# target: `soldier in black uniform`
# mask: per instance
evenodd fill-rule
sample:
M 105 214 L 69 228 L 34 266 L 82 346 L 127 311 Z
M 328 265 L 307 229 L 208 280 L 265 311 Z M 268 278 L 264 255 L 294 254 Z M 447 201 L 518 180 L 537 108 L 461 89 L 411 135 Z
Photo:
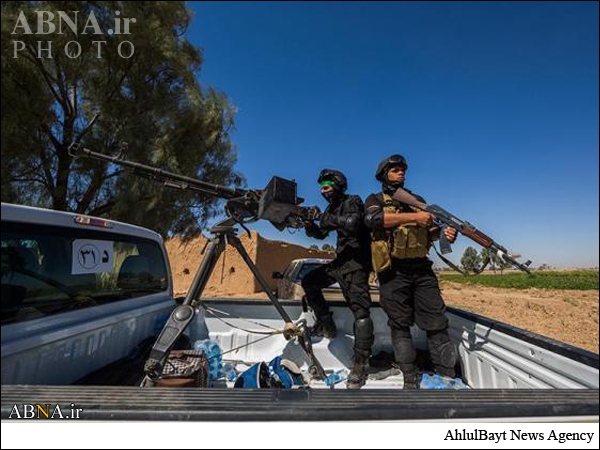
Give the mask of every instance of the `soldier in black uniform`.
M 372 231 L 371 249 L 373 265 L 380 284 L 380 303 L 388 316 L 396 360 L 404 374 L 405 389 L 418 389 L 416 354 L 411 339 L 410 328 L 414 323 L 427 332 L 429 352 L 436 372 L 446 376 L 454 377 L 457 358 L 457 349 L 448 336 L 448 320 L 445 314 L 446 308 L 440 292 L 438 281 L 432 269 L 432 261 L 426 257 L 433 240 L 439 238 L 439 230 L 431 227 L 433 217 L 428 213 L 415 210 L 409 206 L 393 200 L 392 196 L 398 187 L 403 187 L 408 166 L 404 157 L 400 155 L 393 155 L 380 162 L 376 172 L 376 179 L 382 183 L 382 193 L 369 195 L 365 203 L 365 223 Z M 457 231 L 447 227 L 444 232 L 450 243 L 456 239 Z
M 324 239 L 332 231 L 337 231 L 337 240 L 336 257 L 332 262 L 311 271 L 303 278 L 302 283 L 308 303 L 315 313 L 317 320 L 312 330 L 313 334 L 332 338 L 336 336 L 337 330 L 328 306 L 323 296 L 322 289 L 338 282 L 342 290 L 344 297 L 355 317 L 354 330 L 355 337 L 354 350 L 354 365 L 346 383 L 349 389 L 358 389 L 364 385 L 368 375 L 369 359 L 374 338 L 373 325 L 369 312 L 371 301 L 369 290 L 368 277 L 370 270 L 370 238 L 368 229 L 364 226 L 364 205 L 359 196 L 346 194 L 347 180 L 343 173 L 336 170 L 323 169 L 318 178 L 322 194 L 329 204 L 322 216 L 318 225 L 313 222 L 307 223 L 306 232 L 309 237 Z

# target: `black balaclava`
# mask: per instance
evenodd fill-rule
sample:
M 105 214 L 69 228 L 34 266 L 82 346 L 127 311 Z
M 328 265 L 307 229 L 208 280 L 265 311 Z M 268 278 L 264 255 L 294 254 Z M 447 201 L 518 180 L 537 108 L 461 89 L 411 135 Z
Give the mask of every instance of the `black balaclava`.
M 323 193 L 322 195 L 328 203 L 333 204 L 344 197 L 347 186 L 347 181 L 345 175 L 340 171 L 329 169 L 323 169 L 319 175 L 318 182 L 321 186 L 325 183 L 332 186 L 333 190 L 327 193 Z

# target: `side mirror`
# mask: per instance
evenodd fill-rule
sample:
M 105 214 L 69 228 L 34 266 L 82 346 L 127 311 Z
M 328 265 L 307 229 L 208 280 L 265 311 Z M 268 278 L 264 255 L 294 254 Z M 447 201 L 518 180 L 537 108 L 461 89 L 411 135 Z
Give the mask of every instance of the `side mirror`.
M 281 272 L 275 271 L 272 274 L 272 278 L 275 279 L 283 279 L 283 274 Z

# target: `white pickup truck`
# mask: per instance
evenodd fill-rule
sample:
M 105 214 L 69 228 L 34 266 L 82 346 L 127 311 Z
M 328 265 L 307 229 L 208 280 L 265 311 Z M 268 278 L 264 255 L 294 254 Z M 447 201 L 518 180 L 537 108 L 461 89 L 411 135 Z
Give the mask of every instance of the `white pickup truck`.
M 155 337 L 176 305 L 172 295 L 171 274 L 161 237 L 151 231 L 111 221 L 65 213 L 2 204 L 2 266 L 1 417 L 6 421 L 17 406 L 29 404 L 58 404 L 67 410 L 73 405 L 81 409 L 80 418 L 90 420 L 412 420 L 469 419 L 557 421 L 599 421 L 599 355 L 473 314 L 449 307 L 450 335 L 460 349 L 459 373 L 471 389 L 405 391 L 401 374 L 370 379 L 358 392 L 344 389 L 343 382 L 332 389 L 316 379 L 306 389 L 234 389 L 231 381 L 216 382 L 210 388 L 139 387 L 144 362 Z M 274 307 L 263 300 L 203 299 L 180 345 L 182 349 L 198 339 L 216 339 L 223 351 L 223 360 L 246 366 L 280 356 L 305 369 L 310 362 L 295 340 L 287 341 L 278 331 L 285 325 Z M 351 365 L 353 317 L 344 302 L 331 303 L 339 333 L 334 340 L 312 341 L 313 352 L 328 374 Z M 385 314 L 376 304 L 372 310 L 375 326 L 374 355 L 392 351 Z M 311 311 L 304 311 L 299 300 L 280 301 L 291 318 L 313 320 Z M 415 327 L 412 336 L 426 367 L 426 336 Z

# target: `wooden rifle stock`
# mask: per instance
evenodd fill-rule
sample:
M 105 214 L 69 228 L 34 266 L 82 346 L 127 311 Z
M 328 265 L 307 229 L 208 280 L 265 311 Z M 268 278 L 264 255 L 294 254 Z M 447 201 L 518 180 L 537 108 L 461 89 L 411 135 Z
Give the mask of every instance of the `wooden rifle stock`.
M 488 248 L 493 244 L 493 240 L 489 237 L 483 233 L 476 229 L 468 226 L 464 226 L 458 231 L 465 236 L 471 239 L 483 247 Z

